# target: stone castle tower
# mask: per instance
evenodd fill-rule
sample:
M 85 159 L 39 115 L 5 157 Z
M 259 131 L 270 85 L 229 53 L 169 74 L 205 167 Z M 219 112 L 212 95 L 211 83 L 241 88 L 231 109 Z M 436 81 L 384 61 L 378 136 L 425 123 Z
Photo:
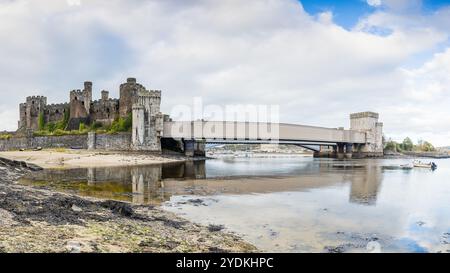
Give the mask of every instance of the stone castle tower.
M 19 128 L 24 127 L 35 130 L 39 129 L 38 128 L 38 121 L 40 112 L 44 110 L 47 105 L 47 98 L 43 96 L 30 96 L 26 98 L 26 102 L 19 105 L 20 115 Z
M 108 90 L 101 90 L 101 100 L 93 100 L 93 86 L 92 82 L 86 81 L 82 90 L 78 89 L 69 92 L 69 103 L 53 104 L 47 106 L 47 98 L 43 96 L 37 96 L 27 97 L 26 102 L 19 105 L 20 117 L 18 124 L 18 131 L 35 130 L 39 130 L 39 116 L 42 115 L 45 123 L 62 121 L 67 114 L 69 118 L 66 130 L 78 130 L 81 123 L 88 125 L 94 123 L 100 123 L 103 125 L 111 124 L 114 120 L 120 117 L 125 118 L 132 114 L 133 120 L 132 149 L 138 150 L 161 151 L 160 138 L 162 131 L 163 114 L 160 111 L 161 95 L 161 91 L 157 90 L 148 90 L 142 85 L 138 83 L 135 78 L 128 78 L 126 83 L 121 84 L 119 89 L 120 95 L 120 99 L 110 99 Z
M 70 103 L 69 101 L 70 109 L 70 118 L 68 126 L 68 129 L 75 130 L 79 128 L 79 124 L 82 123 L 88 124 L 91 123 L 91 114 L 90 110 L 92 102 L 92 82 L 84 82 L 84 90 L 74 90 L 70 91 Z

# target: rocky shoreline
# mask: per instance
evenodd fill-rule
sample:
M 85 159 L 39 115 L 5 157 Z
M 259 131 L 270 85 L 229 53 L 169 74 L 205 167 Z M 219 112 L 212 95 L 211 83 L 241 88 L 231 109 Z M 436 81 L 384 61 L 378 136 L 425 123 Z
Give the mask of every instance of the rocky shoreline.
M 171 213 L 152 206 L 140 206 L 122 202 L 90 198 L 17 184 L 17 180 L 25 174 L 33 171 L 39 167 L 17 161 L 7 162 L 3 160 L 0 164 L 0 252 L 180 252 L 251 252 L 258 251 L 255 247 L 245 242 L 238 236 L 215 229 L 191 223 Z

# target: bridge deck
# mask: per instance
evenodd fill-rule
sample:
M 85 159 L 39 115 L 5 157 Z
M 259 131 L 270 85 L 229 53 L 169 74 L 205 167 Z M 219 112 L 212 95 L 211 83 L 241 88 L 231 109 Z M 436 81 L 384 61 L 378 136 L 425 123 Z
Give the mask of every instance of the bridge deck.
M 276 141 L 287 142 L 310 143 L 315 143 L 325 145 L 339 143 L 366 143 L 366 137 L 365 133 L 357 131 L 339 129 L 280 123 L 233 122 L 201 121 L 187 122 L 181 121 L 174 121 L 170 122 L 164 122 L 163 136 L 161 137 L 179 139 L 204 139 L 208 142 L 217 143 L 239 140 L 243 143 Z

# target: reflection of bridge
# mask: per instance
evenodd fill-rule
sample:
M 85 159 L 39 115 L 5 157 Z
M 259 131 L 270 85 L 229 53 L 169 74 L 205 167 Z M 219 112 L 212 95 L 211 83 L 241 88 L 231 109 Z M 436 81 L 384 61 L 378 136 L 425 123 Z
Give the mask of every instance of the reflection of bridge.
M 290 144 L 302 146 L 315 151 L 317 155 L 326 155 L 340 157 L 351 157 L 354 153 L 359 156 L 376 156 L 382 154 L 382 123 L 378 123 L 378 114 L 370 112 L 364 112 L 351 115 L 351 126 L 350 130 L 344 130 L 344 128 L 329 128 L 279 123 L 236 122 L 196 121 L 191 122 L 173 121 L 165 121 L 163 127 L 163 139 L 172 139 L 183 143 L 182 148 L 187 155 L 200 155 L 204 154 L 204 143 L 225 144 L 262 144 L 267 143 Z

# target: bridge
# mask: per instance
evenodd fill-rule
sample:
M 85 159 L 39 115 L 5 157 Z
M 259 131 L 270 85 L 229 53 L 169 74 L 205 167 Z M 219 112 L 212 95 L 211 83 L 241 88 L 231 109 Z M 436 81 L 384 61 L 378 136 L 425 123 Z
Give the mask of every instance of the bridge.
M 162 143 L 168 143 L 167 139 L 180 143 L 181 148 L 188 156 L 204 155 L 205 144 L 211 143 L 218 144 L 283 144 L 298 145 L 314 151 L 316 156 L 322 156 L 343 158 L 375 156 L 383 155 L 382 138 L 382 123 L 378 122 L 379 114 L 372 112 L 363 112 L 350 115 L 350 129 L 346 130 L 342 127 L 338 128 L 330 128 L 282 123 L 235 122 L 231 121 L 164 121 L 161 135 Z

